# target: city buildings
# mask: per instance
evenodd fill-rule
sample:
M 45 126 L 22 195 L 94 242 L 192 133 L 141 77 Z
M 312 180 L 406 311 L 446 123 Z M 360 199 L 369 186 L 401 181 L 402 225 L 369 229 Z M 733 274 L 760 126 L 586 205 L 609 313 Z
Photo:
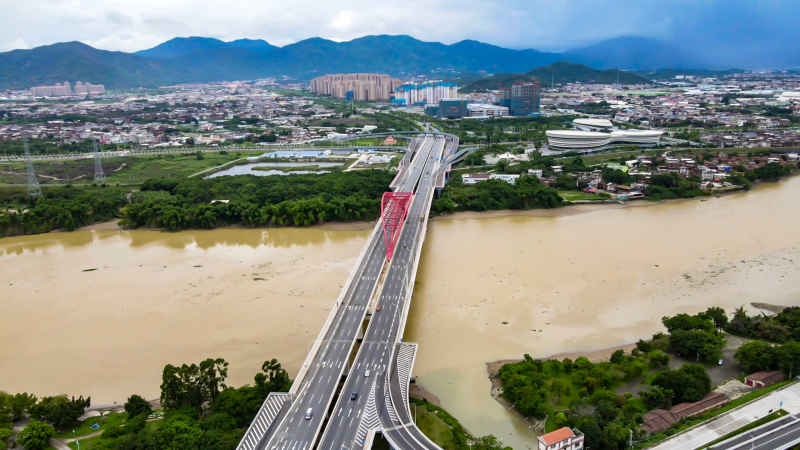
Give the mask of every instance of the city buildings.
M 458 86 L 454 83 L 437 80 L 419 83 L 414 82 L 402 84 L 395 89 L 393 102 L 396 104 L 409 106 L 414 105 L 430 105 L 437 104 L 443 99 L 456 99 L 458 96 Z
M 311 92 L 319 94 L 356 101 L 388 101 L 396 88 L 400 85 L 401 81 L 384 74 L 354 73 L 356 74 L 330 74 L 315 78 L 310 83 Z
M 540 112 L 540 86 L 538 82 L 532 82 L 528 83 L 520 83 L 512 85 L 510 92 L 509 108 L 512 116 L 528 116 Z
M 584 448 L 584 434 L 577 429 L 573 430 L 567 427 L 563 427 L 556 430 L 542 435 L 538 437 L 538 450 L 580 450 Z
M 69 82 L 67 81 L 60 84 L 40 86 L 35 86 L 30 89 L 33 97 L 64 97 L 76 95 L 76 96 L 95 95 L 100 95 L 105 93 L 105 87 L 101 84 L 94 84 L 77 81 L 73 90 Z

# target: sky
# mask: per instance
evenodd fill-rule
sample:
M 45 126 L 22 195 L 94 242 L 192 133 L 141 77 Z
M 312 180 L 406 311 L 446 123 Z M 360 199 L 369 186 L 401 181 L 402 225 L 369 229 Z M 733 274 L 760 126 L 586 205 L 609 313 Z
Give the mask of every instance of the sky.
M 284 45 L 315 36 L 341 41 L 369 34 L 407 34 L 422 40 L 452 43 L 464 39 L 472 39 L 512 48 L 531 48 L 550 51 L 563 51 L 618 36 L 642 36 L 677 42 L 684 46 L 732 56 L 765 52 L 799 52 L 800 28 L 796 23 L 800 13 L 800 0 L 432 0 L 425 1 L 411 0 L 227 0 L 223 1 L 178 0 L 0 0 L 0 51 L 76 40 L 107 50 L 133 51 L 145 49 L 176 36 L 206 36 L 229 40 L 240 38 L 264 39 L 274 45 Z

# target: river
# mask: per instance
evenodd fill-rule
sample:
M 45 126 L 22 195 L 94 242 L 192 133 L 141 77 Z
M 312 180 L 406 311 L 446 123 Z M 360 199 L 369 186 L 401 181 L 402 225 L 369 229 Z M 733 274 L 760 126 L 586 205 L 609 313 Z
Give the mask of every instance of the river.
M 435 219 L 428 231 L 405 339 L 421 344 L 414 373 L 473 434 L 495 434 L 514 449 L 535 448 L 535 435 L 490 397 L 485 362 L 531 354 L 536 358 L 569 351 L 589 351 L 636 341 L 660 330 L 661 316 L 719 305 L 729 310 L 754 301 L 789 305 L 800 304 L 800 213 L 800 176 L 746 192 L 701 200 L 585 206 L 520 214 L 465 214 Z M 250 382 L 264 359 L 276 357 L 294 374 L 306 353 L 356 258 L 370 230 L 335 227 L 262 229 L 229 229 L 172 233 L 99 229 L 0 239 L 0 296 L 4 311 L 0 318 L 0 390 L 92 395 L 95 403 L 120 401 L 133 392 L 156 398 L 163 364 L 197 361 L 206 357 L 223 357 L 230 362 L 230 385 Z

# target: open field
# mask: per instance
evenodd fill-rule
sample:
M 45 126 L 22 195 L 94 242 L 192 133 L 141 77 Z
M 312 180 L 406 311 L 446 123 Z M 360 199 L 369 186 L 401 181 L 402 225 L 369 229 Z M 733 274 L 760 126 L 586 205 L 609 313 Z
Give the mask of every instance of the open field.
M 576 191 L 559 191 L 559 195 L 566 201 L 593 200 L 605 200 L 611 197 L 607 194 L 595 194 Z
M 194 173 L 232 161 L 241 157 L 239 153 L 204 153 L 199 157 L 195 154 L 177 154 L 150 156 L 129 156 L 102 159 L 103 168 L 108 184 L 138 184 L 150 178 L 175 177 L 180 178 L 188 176 Z M 40 184 L 69 184 L 93 183 L 94 174 L 94 159 L 67 160 L 39 161 L 33 163 Z M 26 172 L 25 163 L 20 161 L 0 164 L 0 184 L 20 184 L 26 182 Z

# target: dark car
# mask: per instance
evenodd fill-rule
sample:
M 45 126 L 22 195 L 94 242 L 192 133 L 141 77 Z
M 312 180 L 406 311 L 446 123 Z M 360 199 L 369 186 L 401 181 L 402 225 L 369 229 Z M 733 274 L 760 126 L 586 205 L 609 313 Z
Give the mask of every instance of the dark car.
M 358 396 L 358 394 L 357 392 L 353 392 L 350 397 L 350 400 L 353 401 L 357 400 Z

